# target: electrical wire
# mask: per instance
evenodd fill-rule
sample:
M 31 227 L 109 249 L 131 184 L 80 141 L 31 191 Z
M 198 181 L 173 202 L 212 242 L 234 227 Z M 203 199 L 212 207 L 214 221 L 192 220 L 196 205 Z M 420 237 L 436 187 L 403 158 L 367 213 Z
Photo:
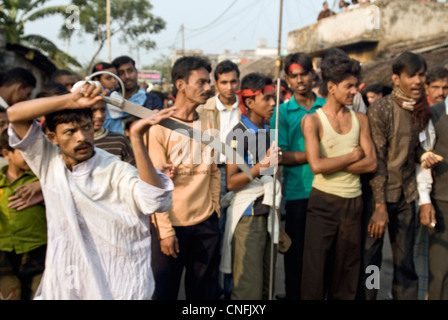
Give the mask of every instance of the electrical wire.
M 224 16 L 233 6 L 238 0 L 236 0 L 229 6 L 219 15 L 213 21 L 208 24 L 204 26 L 199 28 L 189 29 L 187 30 L 192 31 L 197 31 L 209 28 L 211 26 Z

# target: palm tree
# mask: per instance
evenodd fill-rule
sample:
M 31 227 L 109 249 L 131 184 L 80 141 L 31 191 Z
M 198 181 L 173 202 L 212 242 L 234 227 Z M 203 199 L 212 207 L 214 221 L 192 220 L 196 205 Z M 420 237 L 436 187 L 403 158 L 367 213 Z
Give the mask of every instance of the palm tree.
M 38 8 L 49 0 L 0 0 L 0 27 L 4 32 L 7 38 L 7 42 L 11 44 L 19 44 L 31 47 L 42 51 L 49 56 L 47 57 L 54 62 L 58 68 L 69 68 L 68 66 L 82 67 L 77 60 L 59 49 L 52 41 L 38 34 L 24 34 L 24 26 L 26 22 L 33 21 L 57 14 L 65 14 L 67 6 L 51 6 L 43 8 Z

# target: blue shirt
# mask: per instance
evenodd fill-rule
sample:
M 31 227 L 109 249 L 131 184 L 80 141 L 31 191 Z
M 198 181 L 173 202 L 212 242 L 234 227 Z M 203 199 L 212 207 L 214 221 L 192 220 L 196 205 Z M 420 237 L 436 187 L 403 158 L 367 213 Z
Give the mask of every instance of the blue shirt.
M 241 154 L 249 168 L 251 168 L 265 157 L 266 153 L 270 146 L 270 131 L 267 124 L 263 122 L 264 129 L 258 128 L 247 116 L 241 115 L 241 120 L 232 130 L 229 134 L 226 140 L 230 145 L 236 149 L 237 153 Z M 261 204 L 263 197 L 261 197 L 250 204 L 243 214 L 244 216 L 269 214 L 269 207 Z

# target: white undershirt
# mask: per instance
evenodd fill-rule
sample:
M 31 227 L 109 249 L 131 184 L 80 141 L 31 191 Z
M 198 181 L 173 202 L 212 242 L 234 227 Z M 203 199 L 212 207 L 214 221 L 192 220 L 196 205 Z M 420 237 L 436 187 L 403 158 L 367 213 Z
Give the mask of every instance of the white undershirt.
M 233 128 L 235 126 L 238 124 L 239 120 L 238 106 L 239 102 L 238 96 L 236 96 L 236 101 L 229 110 L 219 99 L 219 93 L 216 98 L 216 106 L 219 112 L 220 118 L 220 138 L 222 142 L 226 141 L 227 136 Z M 221 159 L 221 163 L 224 156 L 220 155 Z

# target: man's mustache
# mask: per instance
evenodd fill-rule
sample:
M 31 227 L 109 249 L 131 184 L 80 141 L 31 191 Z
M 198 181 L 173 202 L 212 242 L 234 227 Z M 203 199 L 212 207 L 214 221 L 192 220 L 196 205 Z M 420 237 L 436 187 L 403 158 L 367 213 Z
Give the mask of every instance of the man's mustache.
M 74 150 L 77 151 L 81 149 L 92 147 L 92 144 L 89 142 L 86 142 L 82 143 L 76 147 L 75 148 Z

